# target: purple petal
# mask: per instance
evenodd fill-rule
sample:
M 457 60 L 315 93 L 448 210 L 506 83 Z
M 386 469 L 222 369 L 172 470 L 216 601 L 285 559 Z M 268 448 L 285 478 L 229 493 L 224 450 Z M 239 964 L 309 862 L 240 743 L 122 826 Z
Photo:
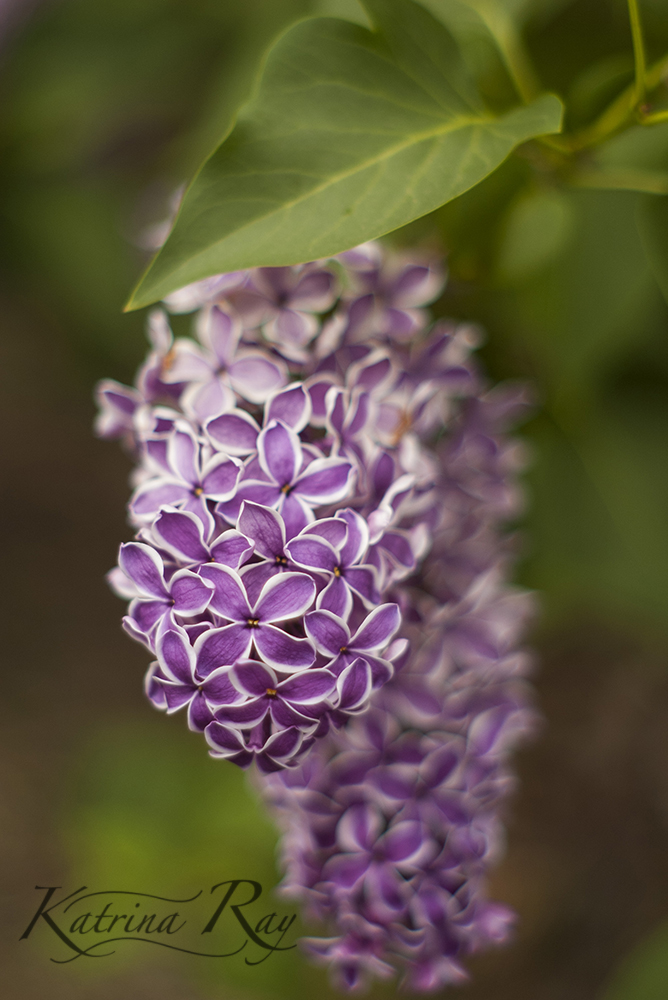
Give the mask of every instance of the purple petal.
M 259 461 L 264 472 L 281 488 L 291 486 L 302 464 L 302 451 L 300 441 L 295 431 L 280 422 L 272 422 L 258 436 L 257 446 Z
M 215 750 L 220 751 L 224 751 L 226 756 L 245 750 L 245 746 L 240 736 L 236 731 L 226 727 L 214 721 L 205 729 L 205 737 L 210 746 Z
M 192 513 L 171 508 L 160 511 L 158 517 L 153 525 L 153 531 L 157 536 L 162 546 L 182 560 L 197 563 L 203 563 L 210 557 L 204 544 L 201 520 Z
M 429 757 L 425 765 L 424 772 L 425 783 L 431 788 L 436 788 L 446 780 L 452 773 L 459 762 L 460 758 L 458 753 L 451 747 L 446 746 L 434 751 Z
M 190 496 L 190 490 L 188 486 L 175 480 L 162 477 L 156 477 L 140 485 L 134 492 L 129 504 L 130 509 L 135 515 L 143 516 L 156 514 L 162 506 L 180 504 Z
M 167 460 L 167 440 L 163 438 L 161 439 L 153 439 L 149 438 L 144 442 L 145 452 L 148 460 L 147 467 L 157 466 L 157 475 L 162 475 L 173 479 Z
M 407 885 L 396 870 L 382 861 L 375 859 L 370 865 L 365 878 L 365 893 L 369 899 L 373 901 L 372 906 L 375 919 L 391 922 L 393 917 L 400 917 L 402 911 L 406 910 Z M 418 932 L 421 941 L 423 935 Z M 408 933 L 416 934 L 414 930 Z
M 249 558 L 253 551 L 253 544 L 245 535 L 235 529 L 230 529 L 218 537 L 211 545 L 211 557 L 218 563 L 222 563 L 236 570 Z
M 208 676 L 202 685 L 202 692 L 208 703 L 215 706 L 219 706 L 232 703 L 240 699 L 240 694 L 233 684 L 230 678 L 230 668 L 227 666 L 213 671 Z
M 344 850 L 372 850 L 384 824 L 383 819 L 378 808 L 372 804 L 360 802 L 349 807 L 338 822 L 337 829 L 337 841 Z
M 199 732 L 203 732 L 207 725 L 213 721 L 213 714 L 202 692 L 197 691 L 192 699 L 188 708 L 188 726 L 191 731 Z
M 285 530 L 282 518 L 277 512 L 268 507 L 246 500 L 242 505 L 239 516 L 238 529 L 255 543 L 255 549 L 258 554 L 270 559 L 282 556 L 285 543 Z
M 305 530 L 304 534 L 312 534 L 320 536 L 330 543 L 335 549 L 339 549 L 344 542 L 347 536 L 347 523 L 338 517 L 332 518 L 322 518 L 309 525 Z
M 426 305 L 434 300 L 438 295 L 443 287 L 444 279 L 442 272 L 436 268 L 416 264 L 407 266 L 393 283 L 392 294 L 392 300 L 393 304 L 403 309 Z
M 119 553 L 119 564 L 124 573 L 131 579 L 142 593 L 153 597 L 167 599 L 167 592 L 164 582 L 164 566 L 162 560 L 156 551 L 149 546 L 141 543 L 132 542 L 121 545 Z
M 356 392 L 349 408 L 349 416 L 346 434 L 349 439 L 360 434 L 366 425 L 369 418 L 371 402 L 369 394 L 365 392 Z
M 309 637 L 315 645 L 319 652 L 329 656 L 338 656 L 342 649 L 346 648 L 350 641 L 350 632 L 343 621 L 328 611 L 317 610 L 306 615 L 304 621 L 305 629 Z
M 249 601 L 253 606 L 257 601 L 265 583 L 274 576 L 283 572 L 282 568 L 274 561 L 267 561 L 243 567 L 241 571 L 241 577 L 248 596 Z
M 293 308 L 309 312 L 325 312 L 333 305 L 336 295 L 336 281 L 334 276 L 330 271 L 318 270 L 303 275 L 298 281 L 290 296 L 290 303 Z
M 343 711 L 351 711 L 358 708 L 368 701 L 372 688 L 372 679 L 370 665 L 362 658 L 356 658 L 340 675 L 337 682 L 337 688 L 339 696 L 338 708 Z
M 224 501 L 231 498 L 235 491 L 240 473 L 240 465 L 236 462 L 232 461 L 223 455 L 216 455 L 207 462 L 202 472 L 201 485 L 207 497 L 217 501 Z
M 197 663 L 197 673 L 199 677 L 206 678 L 215 670 L 223 666 L 229 666 L 248 655 L 251 643 L 251 630 L 244 625 L 236 623 L 217 629 L 211 629 L 197 639 L 194 646 Z
M 316 604 L 317 609 L 329 611 L 340 619 L 347 620 L 352 610 L 353 603 L 352 594 L 346 582 L 343 577 L 334 576 L 318 596 Z
M 211 629 L 212 627 L 211 623 L 207 621 L 203 621 L 193 624 L 188 624 L 183 626 L 183 630 L 188 636 L 190 643 L 194 646 L 195 641 L 203 634 Z
M 200 348 L 192 341 L 185 339 L 178 339 L 174 345 L 170 363 L 163 366 L 164 370 L 161 376 L 163 381 L 169 384 L 174 383 L 204 380 L 211 376 L 212 367 L 210 361 L 205 358 Z
M 269 700 L 269 707 L 272 720 L 281 728 L 286 728 L 295 727 L 302 728 L 310 734 L 318 721 L 312 715 L 299 711 L 291 704 L 279 698 L 273 698 Z M 312 713 L 314 708 L 310 708 L 307 712 Z
M 228 620 L 246 622 L 249 618 L 253 617 L 246 593 L 239 575 L 233 570 L 222 564 L 209 564 L 202 567 L 200 573 L 203 578 L 210 581 L 214 586 L 214 593 L 211 599 L 210 607 L 220 615 Z
M 215 523 L 210 512 L 209 512 L 205 496 L 199 492 L 192 491 L 185 500 L 183 504 L 183 509 L 193 513 L 202 523 L 205 537 L 208 537 L 213 529 Z
M 295 563 L 311 569 L 333 572 L 340 562 L 337 553 L 329 542 L 315 534 L 311 535 L 305 532 L 289 541 L 286 546 L 286 552 Z
M 308 667 L 314 662 L 315 656 L 312 646 L 308 639 L 295 638 L 272 625 L 262 625 L 252 632 L 255 645 L 259 653 L 272 667 L 285 672 L 297 670 Z
M 316 586 L 311 577 L 303 573 L 287 572 L 273 577 L 266 583 L 255 606 L 253 616 L 258 618 L 262 622 L 277 622 L 299 617 L 309 608 L 315 598 Z
M 204 611 L 210 602 L 213 592 L 213 584 L 185 568 L 175 573 L 170 582 L 170 588 L 174 604 L 174 612 L 191 617 Z
M 170 466 L 179 477 L 186 483 L 195 485 L 198 481 L 199 477 L 198 460 L 199 446 L 192 433 L 179 429 L 174 432 L 169 440 L 167 452 Z
M 215 714 L 216 720 L 225 724 L 247 728 L 256 725 L 263 720 L 269 709 L 269 698 L 261 697 L 241 704 L 224 706 L 218 709 Z
M 327 373 L 324 373 L 313 376 L 306 384 L 311 401 L 312 409 L 311 424 L 318 426 L 324 426 L 326 414 L 326 405 L 325 398 L 329 390 L 335 382 L 335 376 Z
M 276 485 L 265 481 L 243 480 L 238 485 L 235 497 L 231 500 L 218 505 L 216 510 L 229 521 L 236 523 L 238 519 L 243 500 L 248 500 L 263 506 L 272 506 L 279 502 L 284 496 Z
M 150 629 L 147 630 L 141 627 L 140 625 L 130 614 L 123 618 L 121 624 L 123 629 L 133 640 L 138 642 L 145 646 L 149 651 L 154 652 L 154 644 Z
M 363 658 L 369 663 L 372 675 L 374 689 L 381 687 L 390 680 L 394 673 L 394 669 L 391 663 L 382 658 L 365 653 Z
M 380 543 L 400 565 L 407 567 L 413 567 L 416 563 L 416 557 L 414 552 L 407 537 L 399 532 L 390 531 L 386 531 L 381 538 Z
M 167 681 L 161 681 L 164 691 L 168 714 L 171 714 L 183 707 L 186 704 L 190 702 L 196 692 L 196 688 L 192 683 L 187 686 L 180 683 L 175 683 Z
M 263 752 L 277 759 L 284 759 L 294 754 L 301 744 L 303 737 L 302 733 L 296 729 L 287 729 L 271 736 L 264 745 Z
M 278 506 L 284 522 L 287 537 L 292 538 L 301 532 L 313 519 L 313 515 L 310 506 L 305 502 L 295 492 L 286 495 L 280 491 Z
M 157 653 L 161 668 L 167 678 L 193 687 L 193 673 L 195 661 L 195 655 L 193 649 L 181 634 L 174 630 L 170 629 L 161 636 L 157 644 Z
M 310 398 L 301 384 L 293 384 L 284 389 L 272 398 L 265 409 L 265 424 L 269 425 L 272 421 L 277 420 L 299 432 L 308 424 L 311 411 Z
M 258 436 L 260 429 L 254 419 L 244 411 L 239 409 L 232 412 L 223 414 L 207 421 L 204 428 L 205 432 L 218 448 L 222 449 L 226 454 L 236 456 L 243 456 L 255 451 Z
M 369 532 L 367 524 L 364 518 L 351 508 L 337 512 L 336 516 L 344 521 L 348 528 L 347 539 L 341 551 L 342 564 L 347 567 L 359 562 L 366 551 L 369 543 Z
M 287 358 L 301 361 L 304 357 L 303 348 L 316 334 L 318 327 L 317 322 L 313 316 L 284 308 L 264 327 L 265 336 L 277 345 L 279 351 Z
M 421 825 L 418 821 L 407 820 L 396 823 L 381 839 L 384 855 L 390 861 L 397 862 L 405 860 L 414 854 L 422 847 L 424 840 L 424 833 Z
M 254 403 L 263 403 L 271 393 L 285 383 L 285 374 L 283 368 L 259 354 L 249 353 L 236 359 L 229 369 L 229 377 L 233 387 L 240 395 Z
M 332 673 L 325 669 L 307 669 L 297 674 L 294 674 L 278 686 L 278 693 L 284 700 L 302 705 L 314 704 L 326 697 L 333 691 L 336 685 L 336 679 Z
M 366 853 L 359 853 L 355 854 L 336 854 L 327 861 L 323 869 L 323 878 L 328 881 L 332 881 L 343 888 L 351 888 L 367 871 L 370 861 L 370 856 Z
M 278 687 L 277 677 L 272 670 L 260 662 L 253 660 L 246 660 L 241 663 L 237 663 L 232 669 L 231 674 L 232 680 L 239 692 L 254 698 L 266 696 L 268 689 L 272 690 Z
M 126 600 L 132 600 L 138 596 L 138 591 L 135 585 L 126 575 L 118 565 L 106 574 L 105 580 L 115 595 Z
M 350 643 L 351 648 L 366 650 L 378 649 L 385 646 L 401 624 L 401 613 L 397 604 L 384 604 L 372 611 L 362 624 Z
M 219 366 L 224 369 L 229 365 L 233 358 L 242 333 L 242 325 L 239 320 L 223 310 L 218 306 L 214 305 L 208 313 L 203 313 L 199 330 L 199 334 L 203 342 L 208 345 L 215 355 Z
M 132 417 L 140 402 L 140 397 L 136 391 L 111 380 L 105 380 L 97 384 L 96 391 L 96 397 L 100 411 L 95 420 L 95 432 L 98 436 L 111 439 L 121 437 L 131 429 L 133 424 Z
M 379 357 L 375 352 L 372 356 L 373 360 L 366 360 L 358 366 L 354 374 L 354 382 L 356 386 L 370 391 L 378 387 L 388 376 L 393 368 L 390 359 L 386 357 Z
M 348 585 L 354 590 L 369 604 L 377 604 L 379 597 L 377 578 L 377 572 L 373 566 L 360 566 L 348 567 L 345 572 L 345 578 Z
M 328 423 L 333 433 L 338 437 L 342 437 L 344 423 L 347 399 L 348 395 L 347 391 L 338 387 L 333 387 L 329 392 L 326 399 Z
M 395 765 L 391 768 L 379 768 L 374 777 L 374 781 L 385 796 L 399 800 L 409 800 L 414 793 L 416 781 L 416 773 L 414 767 L 406 767 L 402 768 Z
M 158 662 L 153 662 L 149 667 L 145 676 L 144 685 L 145 693 L 154 706 L 160 710 L 166 709 L 167 704 L 164 687 L 162 683 L 162 676 Z
M 200 424 L 204 425 L 207 420 L 233 409 L 235 402 L 234 392 L 218 377 L 216 376 L 203 383 L 195 383 L 185 390 L 181 398 L 181 405 L 186 413 L 192 413 Z
M 312 504 L 321 505 L 334 502 L 343 498 L 347 492 L 352 468 L 350 463 L 342 459 L 331 459 L 325 458 L 316 460 L 309 465 L 305 471 L 294 484 L 293 491 Z
M 130 605 L 128 611 L 129 616 L 140 632 L 145 635 L 152 630 L 156 624 L 170 609 L 171 603 L 166 600 L 162 601 L 135 599 Z

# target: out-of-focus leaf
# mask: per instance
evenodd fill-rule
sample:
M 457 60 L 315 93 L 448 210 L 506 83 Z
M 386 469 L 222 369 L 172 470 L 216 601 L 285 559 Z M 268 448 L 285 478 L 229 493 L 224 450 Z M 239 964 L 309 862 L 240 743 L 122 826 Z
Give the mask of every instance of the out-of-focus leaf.
M 640 196 L 622 192 L 575 191 L 567 194 L 573 217 L 572 235 L 552 264 L 498 297 L 492 307 L 505 316 L 505 330 L 542 388 L 544 416 L 534 429 L 537 458 L 530 475 L 532 498 L 529 530 L 533 540 L 533 553 L 526 567 L 526 582 L 548 592 L 551 608 L 584 604 L 649 616 L 655 621 L 665 617 L 668 588 L 668 487 L 665 458 L 668 413 L 660 393 L 609 391 L 607 385 L 636 363 L 650 343 L 662 344 L 666 313 L 644 257 L 635 224 L 635 209 Z
M 664 297 L 668 300 L 668 198 L 659 198 L 645 197 L 639 202 L 637 217 L 638 226 L 643 246 L 650 266 Z
M 495 117 L 474 102 L 449 32 L 423 9 L 409 0 L 387 0 L 383 5 L 369 4 L 371 14 L 382 21 L 382 32 L 372 33 L 359 26 L 332 19 L 316 19 L 300 23 L 283 35 L 269 53 L 255 99 L 244 109 L 233 132 L 205 164 L 188 191 L 172 234 L 140 283 L 128 308 L 139 308 L 188 283 L 219 272 L 260 265 L 283 265 L 331 255 L 412 221 L 467 190 L 496 168 L 519 142 L 560 129 L 561 105 L 557 98 L 547 94 L 529 106 Z
M 472 69 L 482 76 L 493 69 L 493 49 L 521 92 L 525 89 L 522 80 L 518 78 L 518 71 L 527 89 L 535 93 L 540 87 L 520 40 L 523 27 L 527 21 L 535 19 L 545 20 L 573 0 L 422 0 L 425 6 L 449 28 L 462 48 Z
M 200 738 L 180 728 L 171 732 L 166 720 L 153 717 L 149 708 L 143 721 L 104 726 L 82 741 L 78 772 L 73 776 L 62 832 L 62 845 L 75 871 L 83 873 L 90 890 L 124 890 L 185 898 L 227 879 L 250 879 L 261 883 L 264 892 L 253 912 L 291 914 L 299 911 L 295 902 L 277 899 L 272 892 L 278 880 L 275 856 L 277 832 L 245 773 L 230 763 L 209 758 Z M 187 969 L 188 982 L 199 983 L 213 995 L 284 1000 L 315 995 L 334 1000 L 337 995 L 326 987 L 324 973 L 306 964 L 297 948 L 250 967 L 243 962 L 246 953 L 222 961 L 160 953 L 159 962 L 172 961 L 172 968 Z M 120 945 L 113 959 L 116 965 L 155 963 L 154 950 Z M 93 963 L 88 975 L 109 976 L 106 962 Z M 297 921 L 285 942 L 292 944 L 306 931 Z M 234 922 L 227 930 L 235 933 Z
M 665 1000 L 668 981 L 668 923 L 663 923 L 648 937 L 633 949 L 631 953 L 624 958 L 606 989 L 601 994 L 600 1000 Z
M 498 259 L 498 272 L 501 280 L 509 282 L 520 281 L 546 267 L 562 252 L 573 230 L 574 222 L 574 212 L 570 199 L 558 189 L 533 191 L 522 197 L 511 206 Z
M 574 81 L 570 88 L 567 102 L 569 123 L 579 125 L 590 121 L 604 109 L 633 79 L 633 59 L 630 53 L 609 55 L 588 66 Z
M 526 21 L 536 18 L 543 19 L 556 13 L 574 0 L 424 0 L 424 5 L 434 13 L 457 35 L 494 34 L 495 26 L 512 21 L 521 28 Z
M 370 22 L 360 0 L 316 0 L 313 12 L 319 16 L 339 18 L 354 23 L 360 24 L 367 28 L 370 27 Z
M 535 370 L 548 390 L 558 395 L 561 406 L 580 408 L 591 394 L 611 363 L 637 339 L 648 312 L 656 308 L 652 277 L 643 252 L 635 221 L 635 211 L 639 196 L 633 193 L 582 190 L 563 194 L 568 198 L 573 221 L 571 237 L 549 267 L 527 280 L 505 307 L 513 327 L 522 331 L 522 339 L 534 360 Z
M 598 147 L 592 155 L 589 164 L 578 172 L 573 179 L 576 184 L 604 189 L 632 190 L 651 194 L 668 195 L 668 123 L 651 126 L 638 126 L 627 130 Z
M 585 605 L 628 617 L 664 622 L 668 607 L 668 467 L 665 458 L 665 442 L 668 436 L 668 406 L 659 399 L 617 395 L 599 409 L 566 423 L 546 413 L 531 433 L 536 446 L 536 460 L 529 477 L 533 501 L 528 520 L 533 550 L 526 568 L 528 583 L 549 593 L 549 612 Z

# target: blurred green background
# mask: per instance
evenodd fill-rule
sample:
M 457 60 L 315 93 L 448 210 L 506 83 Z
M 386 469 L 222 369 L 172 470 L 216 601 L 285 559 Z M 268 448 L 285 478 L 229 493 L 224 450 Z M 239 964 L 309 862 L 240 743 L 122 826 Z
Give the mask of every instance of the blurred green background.
M 120 606 L 102 579 L 129 531 L 123 520 L 130 463 L 117 447 L 93 439 L 91 388 L 100 376 L 129 381 L 145 350 L 143 314 L 122 314 L 121 307 L 149 254 L 138 245 L 147 226 L 166 217 L 168 198 L 218 140 L 250 86 L 262 52 L 275 34 L 297 17 L 317 12 L 364 18 L 354 0 L 57 0 L 0 6 L 0 264 L 3 582 L 2 811 L 2 969 L 12 1000 L 100 1000 L 126 994 L 141 1000 L 273 1000 L 330 995 L 324 975 L 292 951 L 250 970 L 238 959 L 216 961 L 126 950 L 103 962 L 55 967 L 46 928 L 18 943 L 38 900 L 33 885 L 120 887 L 177 896 L 234 876 L 276 885 L 275 834 L 241 772 L 208 758 L 200 738 L 151 710 L 140 689 L 147 656 L 119 631 Z M 668 484 L 668 310 L 643 254 L 635 216 L 655 203 L 645 195 L 564 187 L 524 148 L 478 188 L 392 238 L 402 244 L 424 243 L 447 255 L 450 279 L 438 313 L 482 323 L 488 334 L 482 355 L 491 377 L 530 379 L 537 396 L 537 413 L 523 431 L 531 455 L 519 581 L 541 592 L 543 613 L 532 638 L 539 651 L 538 698 L 547 721 L 543 733 L 518 759 L 522 785 L 508 812 L 508 852 L 492 878 L 492 893 L 516 907 L 522 920 L 513 946 L 470 962 L 474 978 L 461 994 L 472 1000 L 653 1000 L 668 997 Z M 544 85 L 567 99 L 571 126 L 586 124 L 633 78 L 627 9 L 621 0 L 507 0 L 523 24 L 528 46 Z M 469 39 L 466 53 L 492 103 L 509 100 L 509 84 L 497 56 L 481 40 Z M 654 59 L 668 50 L 668 3 L 643 0 L 648 46 Z

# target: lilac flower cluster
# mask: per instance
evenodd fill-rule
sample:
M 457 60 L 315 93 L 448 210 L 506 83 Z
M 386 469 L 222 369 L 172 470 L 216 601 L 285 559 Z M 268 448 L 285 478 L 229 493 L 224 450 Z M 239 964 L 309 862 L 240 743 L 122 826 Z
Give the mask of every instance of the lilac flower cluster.
M 499 806 L 513 786 L 508 754 L 534 727 L 524 679 L 530 660 L 517 646 L 533 605 L 528 594 L 505 584 L 509 550 L 497 528 L 517 511 L 520 499 L 512 478 L 521 463 L 521 450 L 503 434 L 508 423 L 527 404 L 519 390 L 499 390 L 468 398 L 450 421 L 450 433 L 437 447 L 439 471 L 436 483 L 437 507 L 431 511 L 431 546 L 418 572 L 391 590 L 402 608 L 402 632 L 409 645 L 396 660 L 394 677 L 374 696 L 369 711 L 319 743 L 300 768 L 265 779 L 261 788 L 283 829 L 282 852 L 286 874 L 282 891 L 304 903 L 308 916 L 332 926 L 334 937 L 306 939 L 302 942 L 315 960 L 329 967 L 337 987 L 358 990 L 372 977 L 387 978 L 401 967 L 407 988 L 427 993 L 468 978 L 461 957 L 508 938 L 514 922 L 512 910 L 486 899 L 486 875 L 503 846 Z
M 247 768 L 255 759 L 263 792 L 284 828 L 285 891 L 303 900 L 311 916 L 331 922 L 337 936 L 309 942 L 310 951 L 349 990 L 402 964 L 412 988 L 427 991 L 464 977 L 460 956 L 508 935 L 511 913 L 485 899 L 485 874 L 500 845 L 499 803 L 511 786 L 507 754 L 533 722 L 522 680 L 528 660 L 517 648 L 530 600 L 505 583 L 510 552 L 500 526 L 517 513 L 521 498 L 514 480 L 523 456 L 505 430 L 526 404 L 521 389 L 487 390 L 470 357 L 478 338 L 473 328 L 432 321 L 426 307 L 442 290 L 440 268 L 365 244 L 332 260 L 223 274 L 184 288 L 165 300 L 171 312 L 196 312 L 193 338 L 174 339 L 164 310 L 149 317 L 150 353 L 132 389 L 108 380 L 98 386 L 100 436 L 123 439 L 137 457 L 129 510 L 137 537 L 123 546 L 109 582 L 130 604 L 123 626 L 155 655 L 145 680 L 148 698 L 167 713 L 186 708 L 189 727 L 204 733 L 212 754 Z

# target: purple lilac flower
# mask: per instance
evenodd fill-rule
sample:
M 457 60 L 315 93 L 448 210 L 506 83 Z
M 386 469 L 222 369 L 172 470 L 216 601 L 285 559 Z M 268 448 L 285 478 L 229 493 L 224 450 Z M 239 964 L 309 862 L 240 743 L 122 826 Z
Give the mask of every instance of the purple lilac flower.
M 292 672 L 310 667 L 315 658 L 313 647 L 307 639 L 293 636 L 279 628 L 276 623 L 300 617 L 312 605 L 316 588 L 310 577 L 301 573 L 288 573 L 268 579 L 255 602 L 250 601 L 241 577 L 223 564 L 207 564 L 200 569 L 205 581 L 213 585 L 213 593 L 210 597 L 210 608 L 230 623 L 220 630 L 220 638 L 226 662 L 232 663 L 247 658 L 252 648 L 264 663 L 283 671 Z
M 257 467 L 252 478 L 241 478 L 234 498 L 218 508 L 226 519 L 237 520 L 241 503 L 246 500 L 273 507 L 281 513 L 290 538 L 314 519 L 313 509 L 340 501 L 350 493 L 352 466 L 347 460 L 333 457 L 317 458 L 307 451 L 296 430 L 279 420 L 274 420 L 257 436 Z
M 505 583 L 513 548 L 502 528 L 522 507 L 516 477 L 523 464 L 522 449 L 506 432 L 528 405 L 524 391 L 515 387 L 488 388 L 470 357 L 480 337 L 474 328 L 430 319 L 426 306 L 440 294 L 444 277 L 438 264 L 389 254 L 374 242 L 327 260 L 292 267 L 252 269 L 205 279 L 167 297 L 171 312 L 195 312 L 192 338 L 173 339 L 166 312 L 156 309 L 149 317 L 150 352 L 133 388 L 106 379 L 98 388 L 98 435 L 121 438 L 137 457 L 129 509 L 136 539 L 124 545 L 108 582 L 130 604 L 124 628 L 154 654 L 145 679 L 145 692 L 156 709 L 184 715 L 190 728 L 203 734 L 211 755 L 255 771 L 260 790 L 283 830 L 284 888 L 330 936 L 305 940 L 307 950 L 346 991 L 399 972 L 409 989 L 428 992 L 465 979 L 465 955 L 508 939 L 514 915 L 486 897 L 486 875 L 501 850 L 500 809 L 513 784 L 508 755 L 534 724 L 524 679 L 531 661 L 518 645 L 532 605 L 528 595 Z
M 132 636 L 138 636 L 143 640 L 167 617 L 170 622 L 174 614 L 186 617 L 192 617 L 204 612 L 211 600 L 214 590 L 213 584 L 187 569 L 179 569 L 167 579 L 164 564 L 159 553 L 149 545 L 133 542 L 121 546 L 119 557 L 119 567 L 134 587 L 137 595 L 130 605 L 128 615 L 124 622 Z
M 234 495 L 239 477 L 240 465 L 237 459 L 218 453 L 205 459 L 200 445 L 191 429 L 178 424 L 171 432 L 167 440 L 165 468 L 156 476 L 151 476 L 139 485 L 132 496 L 129 507 L 136 522 L 150 524 L 164 505 L 178 506 L 193 512 L 207 525 L 209 521 L 206 504 L 208 500 L 223 501 Z
M 347 620 L 352 610 L 354 596 L 358 596 L 367 608 L 379 603 L 377 575 L 375 567 L 361 563 L 369 546 L 369 533 L 366 521 L 355 510 L 347 509 L 339 512 L 333 520 L 319 522 L 319 530 L 313 528 L 290 540 L 286 546 L 287 553 L 297 566 L 324 574 L 329 581 L 317 598 L 317 608 L 330 611 Z M 339 542 L 338 520 L 344 521 L 345 531 Z
M 192 647 L 186 634 L 176 629 L 169 629 L 162 634 L 157 644 L 157 669 L 153 671 L 151 678 L 155 685 L 160 708 L 163 695 L 169 714 L 187 706 L 189 728 L 201 732 L 212 721 L 215 708 L 241 700 L 242 696 L 230 679 L 231 664 L 221 665 L 217 650 L 219 630 L 207 630 Z
M 171 363 L 164 378 L 168 383 L 190 383 L 182 398 L 185 411 L 203 423 L 213 415 L 224 412 L 234 406 L 236 390 L 252 403 L 262 403 L 286 382 L 285 366 L 267 358 L 261 352 L 240 346 L 243 329 L 240 319 L 215 305 L 203 313 L 199 325 L 199 337 L 204 349 L 195 342 L 183 339 L 175 341 Z

